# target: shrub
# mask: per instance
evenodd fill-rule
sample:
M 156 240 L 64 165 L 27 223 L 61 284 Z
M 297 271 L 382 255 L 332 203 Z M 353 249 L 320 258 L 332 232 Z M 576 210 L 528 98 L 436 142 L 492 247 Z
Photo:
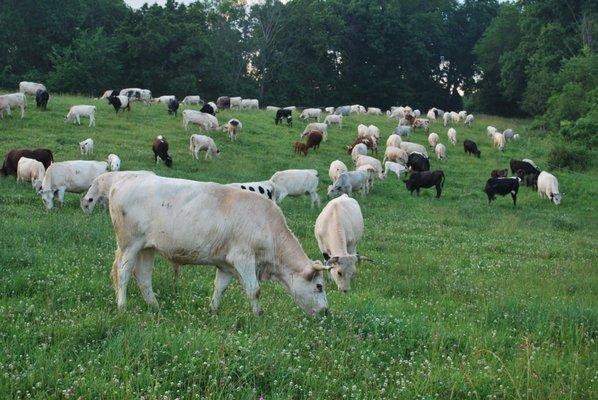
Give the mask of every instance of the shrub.
M 582 148 L 576 147 L 568 147 L 560 146 L 552 149 L 548 158 L 548 164 L 554 168 L 567 168 L 571 170 L 584 170 L 590 167 L 591 163 L 591 156 L 590 152 Z

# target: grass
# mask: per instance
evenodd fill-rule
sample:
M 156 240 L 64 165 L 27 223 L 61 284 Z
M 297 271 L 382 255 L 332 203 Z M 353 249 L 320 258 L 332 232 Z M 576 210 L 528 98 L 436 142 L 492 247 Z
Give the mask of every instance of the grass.
M 597 309 L 597 169 L 582 174 L 554 171 L 565 194 L 562 206 L 555 206 L 526 187 L 521 188 L 516 209 L 508 195 L 489 206 L 482 190 L 491 169 L 508 167 L 509 158 L 531 158 L 542 167 L 557 139 L 528 131 L 528 121 L 478 116 L 472 129 L 457 127 L 459 145 L 451 146 L 440 123 L 432 126 L 447 147 L 448 161 L 441 163 L 431 157 L 432 169 L 443 169 L 447 177 L 441 200 L 434 199 L 434 190 L 425 190 L 420 197 L 411 196 L 393 174 L 376 185 L 371 196 L 359 199 L 365 219 L 365 235 L 358 249 L 376 262 L 361 264 L 350 294 L 342 295 L 330 280 L 327 289 L 332 314 L 324 318 L 307 317 L 276 283 L 262 284 L 263 317 L 254 317 L 238 283 L 234 283 L 224 297 L 219 315 L 211 315 L 208 308 L 214 274 L 213 267 L 186 267 L 176 282 L 167 262 L 157 259 L 153 284 L 162 310 L 153 313 L 144 303 L 136 287 L 131 289 L 126 312 L 118 313 L 109 278 L 115 243 L 108 212 L 100 209 L 88 217 L 79 209 L 79 195 L 67 194 L 65 207 L 48 212 L 28 184 L 17 184 L 13 178 L 0 179 L 0 391 L 0 398 L 169 399 L 179 398 L 308 399 L 589 399 L 598 397 Z M 188 151 L 189 132 L 182 130 L 181 119 L 168 116 L 164 106 L 134 105 L 131 112 L 117 117 L 106 103 L 83 98 L 58 96 L 52 98 L 47 112 L 39 112 L 30 104 L 26 119 L 8 118 L 0 122 L 0 154 L 17 147 L 45 147 L 53 149 L 56 161 L 79 159 L 78 142 L 91 136 L 95 142 L 95 160 L 116 152 L 122 159 L 124 170 L 149 169 L 160 175 L 226 183 L 268 179 L 275 171 L 290 168 L 317 168 L 321 176 L 320 195 L 325 200 L 329 162 L 338 158 L 351 165 L 344 146 L 353 140 L 359 122 L 378 125 L 386 138 L 395 125 L 384 117 L 350 116 L 341 131 L 334 126 L 320 150 L 305 157 L 292 154 L 292 145 L 305 125 L 297 120 L 293 128 L 274 125 L 272 112 L 220 112 L 220 123 L 235 115 L 245 126 L 237 143 L 230 143 L 221 132 L 212 134 L 223 153 L 221 160 L 193 162 Z M 311 259 L 320 257 L 312 228 L 319 211 L 309 209 L 308 197 L 286 199 L 281 206 L 288 222 Z M 97 104 L 97 128 L 64 124 L 62 119 L 73 104 Z M 523 138 L 508 145 L 504 154 L 492 149 L 485 133 L 485 126 L 513 127 Z M 160 133 L 169 139 L 174 168 L 154 165 L 150 142 Z M 476 141 L 482 152 L 481 160 L 464 155 L 461 143 L 466 137 Z M 427 145 L 426 137 L 420 130 L 411 140 Z

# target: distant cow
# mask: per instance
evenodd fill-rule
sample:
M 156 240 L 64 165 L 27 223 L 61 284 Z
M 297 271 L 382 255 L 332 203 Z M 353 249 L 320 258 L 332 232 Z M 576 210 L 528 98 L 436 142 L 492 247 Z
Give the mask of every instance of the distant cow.
M 322 142 L 323 136 L 321 132 L 316 131 L 312 131 L 307 134 L 307 139 L 306 148 L 308 149 L 313 148 L 314 150 L 318 149 L 321 142 Z
M 216 104 L 219 110 L 220 109 L 229 109 L 231 105 L 231 102 L 230 97 L 226 96 L 222 96 L 217 98 Z
M 175 118 L 177 115 L 177 114 L 179 107 L 179 102 L 176 98 L 174 99 L 170 99 L 168 103 L 168 114 L 170 115 L 174 114 Z
M 406 166 L 413 171 L 430 171 L 430 164 L 429 159 L 420 153 L 414 152 L 408 155 L 408 160 Z
M 277 126 L 282 120 L 284 118 L 289 126 L 292 126 L 292 110 L 280 109 L 276 111 L 275 122 Z
M 49 93 L 45 90 L 43 90 L 39 89 L 36 94 L 36 104 L 37 108 L 41 108 L 42 110 L 46 110 L 48 101 L 49 101 Z
M 434 186 L 436 187 L 436 197 L 440 198 L 445 179 L 444 171 L 438 170 L 433 171 L 413 172 L 405 183 L 407 190 L 409 190 L 413 195 L 413 191 L 416 191 L 419 197 L 420 188 L 430 188 Z
M 513 201 L 514 206 L 516 206 L 516 199 L 519 188 L 520 178 L 491 178 L 488 179 L 484 190 L 488 197 L 488 203 L 490 204 L 496 197 L 496 195 L 504 196 L 508 194 L 511 194 Z
M 152 149 L 154 154 L 155 161 L 158 165 L 159 159 L 163 160 L 167 167 L 172 167 L 172 158 L 168 154 L 169 145 L 165 138 L 161 135 L 156 137 L 153 143 Z
M 208 104 L 204 104 L 200 110 L 199 110 L 200 112 L 209 114 L 215 116 L 216 110 L 210 103 L 206 103 Z
M 520 160 L 510 159 L 510 165 L 511 171 L 514 175 L 517 171 L 522 170 L 524 173 L 524 175 L 535 174 L 539 175 L 541 171 L 537 167 L 531 160 Z
M 125 110 L 130 111 L 130 99 L 126 96 L 122 96 L 118 95 L 120 96 L 112 96 L 107 98 L 107 101 L 112 105 L 117 115 L 120 110 Z
M 467 153 L 475 155 L 479 158 L 480 158 L 482 152 L 478 150 L 477 145 L 474 141 L 467 139 L 463 142 L 464 146 L 464 150 L 466 154 Z
M 15 177 L 17 173 L 19 158 L 24 157 L 34 159 L 42 163 L 45 169 L 49 167 L 53 161 L 53 155 L 50 149 L 12 149 L 5 156 L 2 168 L 0 171 L 3 176 L 14 175 Z

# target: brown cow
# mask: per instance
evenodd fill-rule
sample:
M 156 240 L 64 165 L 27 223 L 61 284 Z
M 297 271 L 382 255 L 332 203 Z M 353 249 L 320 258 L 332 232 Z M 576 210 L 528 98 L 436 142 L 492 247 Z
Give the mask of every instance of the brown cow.
M 37 160 L 43 164 L 46 169 L 50 166 L 53 161 L 53 155 L 50 149 L 14 149 L 9 151 L 5 157 L 2 168 L 0 171 L 3 176 L 13 175 L 16 176 L 17 172 L 18 162 L 21 157 L 25 157 Z

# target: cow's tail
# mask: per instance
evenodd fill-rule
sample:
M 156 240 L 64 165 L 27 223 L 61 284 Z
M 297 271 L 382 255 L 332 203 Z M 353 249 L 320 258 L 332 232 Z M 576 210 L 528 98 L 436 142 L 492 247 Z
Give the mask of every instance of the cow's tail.
M 193 135 L 191 135 L 189 141 L 189 150 L 192 155 L 193 155 L 194 146 L 193 143 Z
M 119 284 L 118 277 L 118 268 L 120 261 L 121 257 L 121 253 L 120 248 L 117 247 L 116 251 L 115 252 L 115 258 L 113 262 L 111 273 L 110 275 L 113 288 L 115 291 L 116 296 L 118 296 L 118 288 Z
M 442 173 L 441 187 L 444 187 L 445 177 L 444 173 L 442 172 Z

